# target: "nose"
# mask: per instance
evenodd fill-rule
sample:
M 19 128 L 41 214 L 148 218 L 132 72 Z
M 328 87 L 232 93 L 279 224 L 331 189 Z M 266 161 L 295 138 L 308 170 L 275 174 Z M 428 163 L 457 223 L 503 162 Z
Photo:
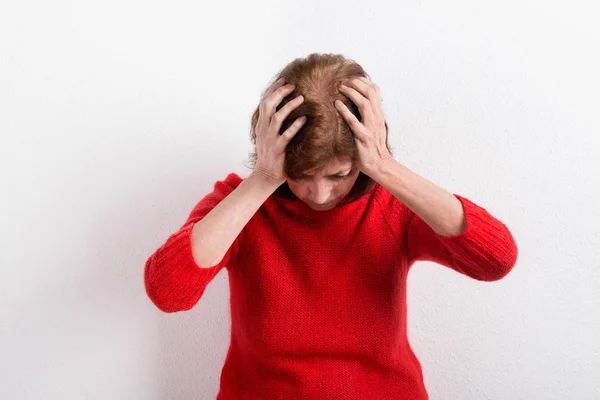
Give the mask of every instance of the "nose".
M 312 188 L 311 192 L 311 196 L 310 198 L 313 203 L 319 205 L 325 204 L 329 201 L 330 193 L 329 187 L 325 184 L 320 184 L 318 183 Z

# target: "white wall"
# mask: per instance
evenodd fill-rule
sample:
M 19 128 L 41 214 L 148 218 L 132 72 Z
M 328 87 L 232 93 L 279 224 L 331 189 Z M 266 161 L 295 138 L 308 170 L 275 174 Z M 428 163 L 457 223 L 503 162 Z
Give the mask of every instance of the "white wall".
M 249 121 L 260 94 L 274 74 L 293 59 L 314 52 L 341 53 L 361 63 L 381 87 L 396 159 L 448 190 L 462 194 L 485 207 L 509 226 L 519 246 L 518 264 L 505 279 L 492 283 L 474 281 L 440 265 L 422 262 L 414 266 L 409 277 L 409 339 L 421 361 L 431 400 L 462 399 L 597 399 L 599 394 L 600 220 L 600 77 L 598 11 L 593 1 L 434 1 L 373 3 L 362 1 L 232 3 L 131 1 L 78 2 L 4 1 L 0 13 L 0 166 L 1 170 L 0 399 L 212 399 L 216 394 L 230 333 L 228 281 L 225 269 L 215 278 L 196 307 L 186 313 L 164 314 L 152 305 L 143 290 L 143 261 L 184 221 L 194 204 L 230 171 L 248 175 Z

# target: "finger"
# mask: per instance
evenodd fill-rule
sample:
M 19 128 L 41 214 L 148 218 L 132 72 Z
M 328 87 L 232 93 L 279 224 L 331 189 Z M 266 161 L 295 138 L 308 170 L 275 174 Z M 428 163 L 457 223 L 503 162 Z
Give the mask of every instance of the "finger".
M 264 99 L 261 103 L 259 107 L 259 115 L 263 120 L 266 126 L 269 126 L 271 122 L 271 119 L 276 110 L 277 105 L 288 95 L 295 89 L 295 85 L 291 84 L 287 84 L 278 88 L 268 97 Z
M 376 93 L 375 89 L 369 81 L 362 77 L 355 77 L 349 79 L 343 83 L 347 86 L 351 87 L 357 90 L 361 95 L 370 100 L 375 98 L 377 93 Z
M 366 77 L 359 76 L 349 80 L 348 86 L 354 87 L 364 96 L 369 99 L 371 103 L 372 109 L 375 115 L 381 118 L 385 117 L 382 103 L 383 101 L 380 91 L 380 87 L 376 84 L 371 81 Z
M 286 103 L 285 106 L 275 113 L 271 119 L 271 123 L 270 127 L 274 132 L 279 132 L 283 122 L 295 108 L 297 108 L 304 100 L 303 96 L 300 95 Z
M 261 96 L 261 100 L 266 98 L 270 96 L 275 90 L 283 85 L 285 81 L 284 78 L 281 78 L 277 80 L 277 81 L 270 85 L 266 92 Z
M 373 87 L 378 93 L 380 89 L 380 87 L 379 86 L 367 77 L 361 76 L 354 77 L 360 80 L 366 84 Z
M 381 88 L 375 83 L 370 80 L 366 77 L 362 76 L 358 76 L 357 79 L 358 79 L 374 89 L 376 91 L 367 96 L 371 102 L 374 111 L 382 118 L 384 114 L 383 109 L 383 97 L 381 97 Z
M 373 87 L 376 91 L 378 90 L 378 86 L 368 78 L 367 77 L 359 76 L 355 78 L 358 79 L 363 82 L 369 86 Z
M 336 99 L 335 104 L 336 109 L 340 112 L 347 123 L 356 136 L 359 140 L 364 141 L 366 136 L 365 127 L 347 107 L 342 101 Z
M 374 119 L 374 115 L 371 109 L 371 102 L 355 89 L 351 87 L 342 85 L 339 90 L 343 94 L 350 98 L 358 107 L 364 124 L 370 124 Z
M 305 123 L 307 118 L 304 116 L 300 116 L 284 131 L 280 137 L 281 145 L 286 146 L 289 142 L 296 134 Z

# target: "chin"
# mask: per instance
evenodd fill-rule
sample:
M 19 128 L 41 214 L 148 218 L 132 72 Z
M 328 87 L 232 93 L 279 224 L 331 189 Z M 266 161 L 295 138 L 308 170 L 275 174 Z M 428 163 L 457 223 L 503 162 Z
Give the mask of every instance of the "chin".
M 314 210 L 321 211 L 325 211 L 333 208 L 336 206 L 336 202 L 333 203 L 325 206 L 322 206 L 318 205 L 308 202 L 309 207 L 313 209 Z

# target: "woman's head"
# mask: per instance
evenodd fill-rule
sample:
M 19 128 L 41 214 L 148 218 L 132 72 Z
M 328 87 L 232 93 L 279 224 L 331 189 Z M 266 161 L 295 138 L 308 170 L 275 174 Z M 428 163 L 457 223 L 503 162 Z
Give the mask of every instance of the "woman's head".
M 359 175 L 360 171 L 351 160 L 336 159 L 330 161 L 323 165 L 320 165 L 318 169 L 307 171 L 302 175 L 295 179 L 288 178 L 286 183 L 293 194 L 306 203 L 312 208 L 318 210 L 327 210 L 333 208 L 350 193 Z
M 294 109 L 282 124 L 279 134 L 284 132 L 299 116 L 306 115 L 307 120 L 291 140 L 286 148 L 284 172 L 288 180 L 278 188 L 273 195 L 291 198 L 299 198 L 314 208 L 320 209 L 317 204 L 327 203 L 331 208 L 341 201 L 353 201 L 370 190 L 375 182 L 357 168 L 358 155 L 353 133 L 334 105 L 335 100 L 340 99 L 359 120 L 361 120 L 358 108 L 349 98 L 339 92 L 338 87 L 343 79 L 360 76 L 370 78 L 359 64 L 340 55 L 312 53 L 308 57 L 295 59 L 274 77 L 274 81 L 283 77 L 286 83 L 295 83 L 295 90 L 284 98 L 275 111 L 280 110 L 286 103 L 300 95 L 304 96 L 304 101 Z M 259 114 L 259 106 L 252 115 L 251 126 L 251 140 L 254 146 L 256 142 L 255 129 Z M 255 165 L 257 157 L 255 149 L 250 155 L 251 162 Z M 386 144 L 392 155 L 387 137 Z M 386 121 L 385 126 L 387 134 L 388 126 Z

